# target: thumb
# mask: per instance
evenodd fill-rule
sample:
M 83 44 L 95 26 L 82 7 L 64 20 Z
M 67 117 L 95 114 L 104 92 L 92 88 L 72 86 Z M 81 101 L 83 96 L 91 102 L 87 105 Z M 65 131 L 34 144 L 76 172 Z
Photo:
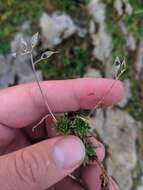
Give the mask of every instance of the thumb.
M 79 166 L 82 162 L 84 158 L 85 154 L 85 149 L 83 144 L 81 140 L 74 136 L 69 136 L 67 137 L 58 137 L 47 140 L 20 150 L 16 152 L 0 157 L 0 187 L 6 190 L 26 190 L 24 189 L 33 190 L 42 190 L 47 188 L 53 185 L 70 173 Z

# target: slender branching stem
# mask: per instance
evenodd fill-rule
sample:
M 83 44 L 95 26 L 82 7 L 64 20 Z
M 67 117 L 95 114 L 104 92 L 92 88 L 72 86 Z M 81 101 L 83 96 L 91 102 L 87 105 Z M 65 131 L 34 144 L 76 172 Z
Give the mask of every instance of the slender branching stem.
M 36 81 L 40 91 L 45 105 L 48 111 L 51 115 L 55 123 L 57 122 L 57 120 L 52 111 L 48 103 L 43 91 L 37 76 L 35 67 L 34 63 L 33 56 L 32 52 L 30 52 L 30 56 L 32 68 L 34 75 Z
M 94 112 L 94 110 L 96 110 L 103 102 L 108 95 L 110 95 L 110 93 L 111 93 L 113 88 L 118 80 L 119 80 L 122 75 L 126 70 L 126 68 L 122 68 L 124 69 L 120 71 L 120 73 L 115 76 L 115 82 L 114 80 L 110 87 L 102 98 L 98 101 L 94 107 L 90 112 L 88 116 L 90 117 Z
M 46 120 L 49 116 L 50 114 L 49 113 L 46 115 L 35 125 L 34 126 L 32 129 L 33 133 L 34 131 L 38 126 L 44 122 L 44 120 Z M 56 120 L 55 122 L 57 122 Z

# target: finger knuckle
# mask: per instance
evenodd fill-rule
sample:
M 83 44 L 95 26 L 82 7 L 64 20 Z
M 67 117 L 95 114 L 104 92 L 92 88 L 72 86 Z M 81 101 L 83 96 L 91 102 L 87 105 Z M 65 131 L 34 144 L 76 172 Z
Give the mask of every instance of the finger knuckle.
M 23 150 L 21 151 L 20 152 L 20 153 L 15 156 L 15 168 L 16 172 L 20 179 L 21 180 L 25 182 L 25 183 L 32 184 L 40 184 L 40 164 L 37 158 L 36 154 L 32 153 L 31 151 Z

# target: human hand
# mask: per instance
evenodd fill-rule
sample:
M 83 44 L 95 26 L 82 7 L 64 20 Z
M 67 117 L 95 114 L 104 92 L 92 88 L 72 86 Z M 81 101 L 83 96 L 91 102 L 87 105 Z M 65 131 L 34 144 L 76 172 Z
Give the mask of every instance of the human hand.
M 81 186 L 67 176 L 81 165 L 85 154 L 85 150 L 81 140 L 74 136 L 70 136 L 62 137 L 64 136 L 53 137 L 33 145 L 30 144 L 30 140 L 35 136 L 31 129 L 47 112 L 43 103 L 42 98 L 36 83 L 27 84 L 13 87 L 0 91 L 0 156 L 0 186 L 2 190 L 43 190 L 47 189 L 51 190 L 55 189 L 62 190 L 66 189 L 79 190 L 84 189 Z M 94 107 L 101 97 L 103 97 L 112 84 L 114 80 L 100 79 L 90 79 L 80 79 L 60 81 L 49 81 L 41 82 L 42 88 L 46 96 L 51 108 L 54 113 L 63 113 L 69 111 L 76 111 L 80 109 L 90 109 Z M 85 183 L 91 190 L 100 189 L 100 181 L 99 177 L 101 173 L 100 169 L 97 164 L 83 168 L 76 172 L 80 175 Z M 110 94 L 107 95 L 102 103 L 102 106 L 109 106 L 119 101 L 123 95 L 123 87 L 121 82 L 117 81 Z M 105 151 L 103 145 L 96 140 L 94 140 L 95 146 L 98 147 L 96 151 L 99 160 L 103 160 Z M 39 126 L 38 136 L 40 137 L 44 136 L 44 128 Z M 25 135 L 25 128 L 28 133 L 30 138 L 28 139 Z M 114 189 L 111 184 L 110 190 Z

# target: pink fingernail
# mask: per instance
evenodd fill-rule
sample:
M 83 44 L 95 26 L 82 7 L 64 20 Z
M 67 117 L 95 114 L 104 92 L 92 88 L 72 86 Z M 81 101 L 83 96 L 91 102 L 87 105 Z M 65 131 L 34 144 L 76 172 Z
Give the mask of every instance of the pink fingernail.
M 60 140 L 55 144 L 53 152 L 53 157 L 57 166 L 60 168 L 65 169 L 70 169 L 74 167 L 76 167 L 76 165 L 78 165 L 83 161 L 85 154 L 85 149 L 83 144 L 81 140 L 76 137 L 72 137 L 72 136 L 70 137 L 66 137 Z

